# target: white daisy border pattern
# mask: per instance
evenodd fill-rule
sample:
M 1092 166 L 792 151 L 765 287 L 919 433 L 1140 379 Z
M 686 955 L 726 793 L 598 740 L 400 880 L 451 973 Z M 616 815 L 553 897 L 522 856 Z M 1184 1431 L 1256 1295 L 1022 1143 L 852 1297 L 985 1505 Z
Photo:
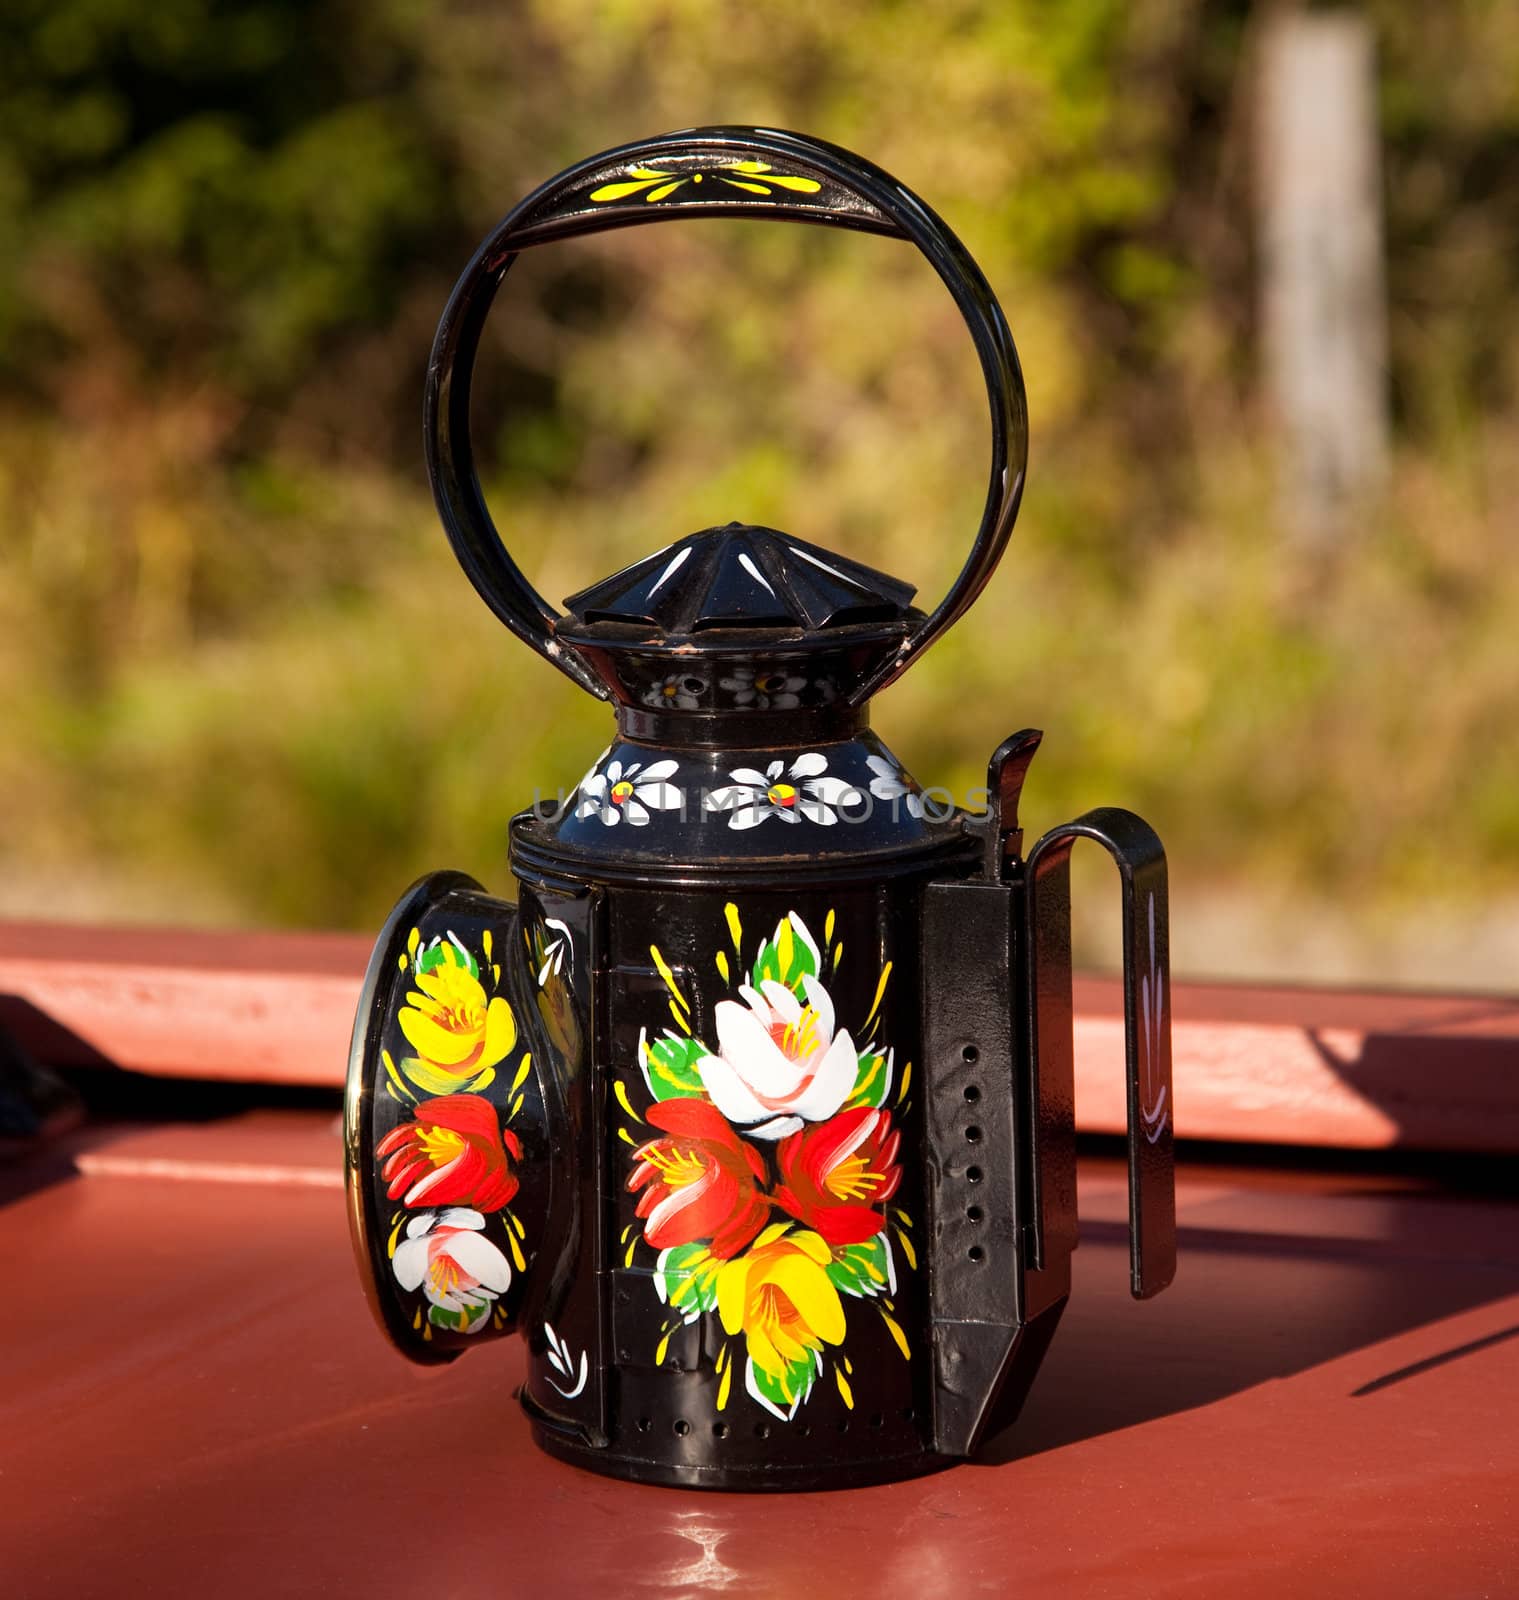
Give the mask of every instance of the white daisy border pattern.
M 773 816 L 793 825 L 804 820 L 827 827 L 838 822 L 840 808 L 864 799 L 860 790 L 844 780 L 828 774 L 826 757 L 816 751 L 803 754 L 789 764 L 775 759 L 762 771 L 744 766 L 730 771 L 728 784 L 705 795 L 706 811 L 726 813 L 730 829 L 740 830 L 756 827 Z
M 778 757 L 762 768 L 742 766 L 729 770 L 726 784 L 700 794 L 703 813 L 724 818 L 730 830 L 749 830 L 775 817 L 792 826 L 804 821 L 819 826 L 834 826 L 851 806 L 869 806 L 873 798 L 904 802 L 907 813 L 917 819 L 923 816 L 923 800 L 900 767 L 882 755 L 870 755 L 868 789 L 829 773 L 827 759 L 820 751 L 808 751 L 788 762 Z M 578 820 L 595 818 L 604 826 L 648 826 L 654 812 L 677 812 L 685 820 L 689 794 L 673 782 L 680 763 L 669 757 L 646 764 L 613 759 L 605 751 L 576 789 L 572 812 Z
M 666 759 L 647 765 L 613 760 L 602 770 L 595 769 L 580 782 L 575 812 L 577 818 L 598 817 L 604 826 L 612 827 L 624 820 L 632 827 L 647 826 L 652 811 L 685 810 L 685 794 L 667 781 L 677 771 L 678 761 Z

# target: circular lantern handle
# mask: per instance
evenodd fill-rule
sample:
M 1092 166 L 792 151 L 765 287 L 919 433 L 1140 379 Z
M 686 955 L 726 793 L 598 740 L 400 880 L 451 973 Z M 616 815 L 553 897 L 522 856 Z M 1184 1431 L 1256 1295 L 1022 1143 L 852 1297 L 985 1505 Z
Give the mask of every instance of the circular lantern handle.
M 857 705 L 889 683 L 978 597 L 1006 548 L 1021 498 L 1027 459 L 1027 400 L 1016 350 L 1004 316 L 982 273 L 956 236 L 926 204 L 888 174 L 852 153 L 805 135 L 762 128 L 716 127 L 676 132 L 607 151 L 564 171 L 520 202 L 483 242 L 456 285 L 440 321 L 430 359 L 423 409 L 427 463 L 438 509 L 455 554 L 477 591 L 506 625 L 588 691 L 606 699 L 610 692 L 576 650 L 556 635 L 561 615 L 535 590 L 510 556 L 487 510 L 477 475 L 469 423 L 472 377 L 483 325 L 506 273 L 521 250 L 556 240 L 643 223 L 704 216 L 777 219 L 853 229 L 909 240 L 925 255 L 950 291 L 975 342 L 986 385 L 991 416 L 992 460 L 985 510 L 970 555 L 943 600 L 906 635 L 897 650 L 847 697 Z

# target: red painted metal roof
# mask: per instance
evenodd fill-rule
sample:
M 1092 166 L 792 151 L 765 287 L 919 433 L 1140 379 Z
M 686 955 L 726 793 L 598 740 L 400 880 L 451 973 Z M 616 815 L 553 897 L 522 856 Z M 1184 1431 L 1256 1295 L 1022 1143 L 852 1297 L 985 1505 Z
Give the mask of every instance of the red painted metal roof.
M 1351 1148 L 1468 1149 L 1519 1153 L 1519 998 L 1190 983 L 1173 987 L 1176 1124 L 1179 1137 Z M 37 924 L 0 924 L 0 1021 L 48 1060 L 106 1063 L 155 1074 L 276 1084 L 340 1085 L 357 993 L 371 941 L 358 936 L 71 928 Z M 1121 987 L 1114 981 L 1078 977 L 1075 988 L 1078 1123 L 1087 1132 L 1119 1132 L 1124 1126 Z
M 522 1373 L 518 1346 L 471 1355 L 445 1371 L 419 1371 L 395 1356 L 372 1326 L 353 1272 L 338 1184 L 339 1141 L 331 1109 L 267 1109 L 220 1117 L 192 1121 L 96 1123 L 11 1173 L 1 1232 L 0 1589 L 10 1600 L 162 1594 L 396 1596 L 455 1595 L 862 1595 L 1297 1596 L 1508 1595 L 1519 1580 L 1519 1206 L 1513 1196 L 1472 1191 L 1459 1175 L 1181 1160 L 1181 1270 L 1171 1292 L 1141 1307 L 1127 1299 L 1122 1168 L 1099 1158 L 1082 1166 L 1083 1240 L 1071 1306 L 1021 1422 L 984 1461 L 901 1486 L 779 1499 L 679 1493 L 594 1478 L 538 1454 L 511 1394 Z
M 1075 1294 L 1021 1422 L 980 1462 L 904 1485 L 780 1499 L 670 1492 L 587 1476 L 537 1453 L 511 1395 L 522 1374 L 520 1347 L 490 1348 L 441 1371 L 409 1367 L 373 1329 L 352 1265 L 340 1188 L 336 1085 L 367 941 L 345 937 L 108 931 L 0 925 L 0 1018 L 48 1060 L 77 1063 L 95 1114 L 84 1128 L 0 1171 L 0 1600 L 168 1594 L 402 1596 L 526 1594 L 924 1596 L 1475 1596 L 1519 1593 L 1519 1014 L 1512 999 L 1177 984 L 1177 1123 L 1183 1136 L 1255 1141 L 1257 1153 L 1184 1143 L 1179 1156 L 1180 1273 L 1168 1294 L 1139 1307 L 1127 1295 L 1124 1169 L 1101 1155 L 1084 1160 Z M 1122 1118 L 1117 986 L 1078 979 L 1078 1110 L 1087 1131 L 1114 1131 Z

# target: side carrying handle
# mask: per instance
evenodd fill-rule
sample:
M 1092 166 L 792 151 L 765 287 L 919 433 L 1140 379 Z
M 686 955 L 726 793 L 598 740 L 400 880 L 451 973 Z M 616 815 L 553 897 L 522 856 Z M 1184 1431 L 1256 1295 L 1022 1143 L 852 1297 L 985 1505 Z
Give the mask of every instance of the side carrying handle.
M 604 699 L 609 691 L 584 658 L 556 636 L 560 615 L 530 584 L 506 549 L 485 505 L 477 475 L 469 424 L 471 384 L 481 333 L 495 296 L 519 251 L 559 239 L 678 217 L 733 216 L 797 221 L 869 232 L 911 241 L 929 260 L 954 298 L 975 341 L 987 388 L 992 430 L 992 462 L 983 518 L 969 557 L 944 599 L 849 698 L 856 706 L 890 682 L 977 598 L 1003 553 L 1019 508 L 1027 459 L 1027 413 L 1023 379 L 1010 330 L 986 280 L 959 240 L 929 207 L 884 171 L 835 145 L 794 133 L 749 127 L 714 127 L 676 132 L 604 152 L 563 172 L 523 200 L 485 240 L 459 280 L 440 321 L 429 364 L 424 403 L 424 429 L 428 469 L 441 519 L 460 564 L 493 612 L 524 640 L 584 688 Z
M 1073 1064 L 1068 858 L 1077 839 L 1094 839 L 1112 855 L 1122 879 L 1131 1275 L 1131 1293 L 1140 1300 L 1155 1295 L 1173 1280 L 1176 1260 L 1167 865 L 1163 845 L 1153 829 L 1131 811 L 1102 807 L 1045 834 L 1027 856 L 1029 928 L 1026 941 L 1032 1104 L 1030 1259 L 1036 1269 L 1073 1248 L 1076 1241 L 1075 1150 L 1071 1111 Z

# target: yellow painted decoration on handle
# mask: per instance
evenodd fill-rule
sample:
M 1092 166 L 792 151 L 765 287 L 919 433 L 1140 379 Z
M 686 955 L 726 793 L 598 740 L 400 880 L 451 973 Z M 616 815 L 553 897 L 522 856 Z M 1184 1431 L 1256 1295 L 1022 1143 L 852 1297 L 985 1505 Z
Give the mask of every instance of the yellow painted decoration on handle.
M 795 175 L 775 173 L 767 162 L 744 160 L 725 163 L 707 171 L 673 172 L 639 166 L 630 168 L 628 178 L 602 185 L 589 194 L 592 204 L 607 203 L 642 195 L 645 203 L 658 203 L 672 195 L 687 182 L 699 185 L 708 175 L 728 185 L 761 197 L 768 197 L 777 187 L 796 193 L 818 193 L 822 185 L 816 180 Z
M 673 174 L 643 167 L 633 167 L 630 181 L 607 184 L 593 191 L 589 197 L 593 203 L 605 203 L 637 194 L 653 185 L 670 178 Z

